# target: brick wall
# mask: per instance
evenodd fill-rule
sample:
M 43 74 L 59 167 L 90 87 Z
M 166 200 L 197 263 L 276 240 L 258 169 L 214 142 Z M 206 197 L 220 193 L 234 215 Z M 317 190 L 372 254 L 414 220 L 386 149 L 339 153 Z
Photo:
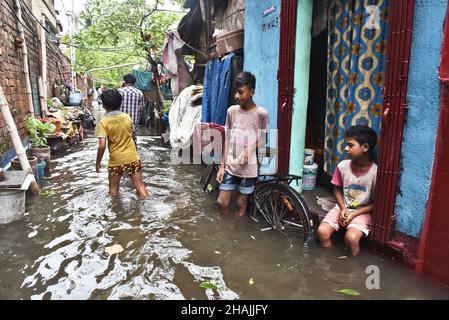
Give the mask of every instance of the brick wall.
M 55 84 L 58 85 L 64 84 L 64 82 L 69 83 L 70 81 L 70 61 L 61 51 L 58 46 L 47 37 L 47 77 L 48 87 L 47 91 L 49 96 L 53 96 L 53 89 Z
M 11 8 L 14 8 L 14 0 L 4 0 L 0 2 L 0 76 L 1 84 L 7 100 L 14 120 L 21 138 L 25 139 L 27 134 L 24 124 L 24 119 L 27 115 L 28 111 L 28 98 L 26 93 L 25 78 L 23 66 L 23 60 L 22 49 L 15 46 L 15 40 L 19 35 L 18 27 L 19 23 Z M 40 110 L 40 105 L 37 79 L 40 74 L 40 43 L 38 37 L 38 25 L 28 16 L 28 24 L 25 24 L 24 30 L 28 49 L 29 58 L 30 74 L 33 96 L 33 103 L 37 114 Z M 50 43 L 47 36 L 48 94 L 52 98 L 52 89 L 55 82 L 62 83 L 61 77 L 68 67 L 63 65 L 59 49 L 54 43 Z M 12 143 L 6 128 L 3 118 L 0 113 L 0 167 L 7 151 L 13 148 Z

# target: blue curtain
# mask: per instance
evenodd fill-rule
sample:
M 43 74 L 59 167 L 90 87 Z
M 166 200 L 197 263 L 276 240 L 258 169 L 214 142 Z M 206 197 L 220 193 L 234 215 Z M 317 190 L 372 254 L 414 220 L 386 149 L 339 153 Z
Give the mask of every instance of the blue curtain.
M 382 89 L 384 84 L 389 0 L 332 0 L 329 9 L 328 29 L 329 33 L 328 42 L 328 66 L 325 141 L 324 151 L 325 171 L 332 174 L 335 170 L 337 164 L 344 159 L 344 135 L 347 129 L 354 125 L 367 125 L 373 128 L 379 136 L 383 109 L 383 98 Z

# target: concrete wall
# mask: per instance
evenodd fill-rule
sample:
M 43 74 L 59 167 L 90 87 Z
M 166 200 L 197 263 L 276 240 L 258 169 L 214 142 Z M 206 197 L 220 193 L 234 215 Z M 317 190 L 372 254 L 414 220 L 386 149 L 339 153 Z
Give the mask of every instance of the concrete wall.
M 440 102 L 440 86 L 438 78 L 438 70 L 443 32 L 443 24 L 448 0 L 415 0 L 415 7 L 412 48 L 407 98 L 409 107 L 406 117 L 406 123 L 402 148 L 402 157 L 401 162 L 403 170 L 400 177 L 399 193 L 396 200 L 396 212 L 397 216 L 396 229 L 410 236 L 416 237 L 420 236 L 428 198 L 433 166 Z
M 256 103 L 266 108 L 269 113 L 269 119 L 270 129 L 277 128 L 277 104 L 278 88 L 277 73 L 279 65 L 280 18 L 280 0 L 262 0 L 258 1 L 247 1 L 245 13 L 244 70 L 252 72 L 256 77 L 256 91 L 254 99 Z M 266 165 L 262 164 L 261 173 L 268 173 L 276 171 L 277 161 L 273 161 L 270 165 Z M 276 136 L 269 136 L 270 147 L 276 148 L 277 140 Z M 273 5 L 275 11 L 263 17 L 263 13 Z
M 296 92 L 293 101 L 293 109 L 290 154 L 290 174 L 302 176 L 303 172 L 304 147 L 307 117 L 307 109 L 309 89 L 310 58 L 311 44 L 311 32 L 313 8 L 313 0 L 298 0 L 296 40 L 295 67 L 295 81 L 294 85 Z M 299 187 L 294 183 L 291 185 L 298 191 L 302 191 L 302 181 L 301 179 Z

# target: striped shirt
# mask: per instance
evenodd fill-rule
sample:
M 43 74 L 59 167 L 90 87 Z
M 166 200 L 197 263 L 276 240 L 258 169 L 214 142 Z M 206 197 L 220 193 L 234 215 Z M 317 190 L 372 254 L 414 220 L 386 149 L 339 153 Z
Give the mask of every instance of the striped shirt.
M 121 111 L 128 114 L 132 118 L 134 126 L 136 129 L 138 124 L 140 111 L 144 104 L 144 96 L 142 92 L 138 89 L 131 85 L 129 85 L 118 89 L 123 98 L 121 109 Z

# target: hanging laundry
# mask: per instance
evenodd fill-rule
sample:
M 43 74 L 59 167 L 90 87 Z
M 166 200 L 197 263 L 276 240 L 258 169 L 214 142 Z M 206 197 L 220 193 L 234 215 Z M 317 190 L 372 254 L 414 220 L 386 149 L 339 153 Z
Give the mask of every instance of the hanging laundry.
M 132 73 L 136 78 L 136 82 L 135 86 L 140 90 L 144 91 L 148 91 L 151 90 L 151 85 L 153 78 L 153 74 L 150 72 L 145 72 L 135 69 L 133 69 Z
M 231 53 L 222 59 L 216 59 L 208 62 L 206 66 L 204 81 L 204 89 L 202 117 L 202 122 L 212 122 L 221 125 L 225 124 L 226 117 L 229 101 L 229 96 L 232 85 L 232 60 L 235 56 L 235 53 Z
M 169 114 L 170 134 L 170 144 L 174 150 L 184 149 L 190 147 L 193 134 L 196 125 L 200 124 L 201 120 L 201 104 L 197 104 L 198 99 L 202 98 L 203 92 L 200 90 L 201 86 L 190 86 L 182 91 L 176 98 L 171 106 Z M 197 92 L 196 94 L 192 95 L 192 92 Z
M 203 91 L 202 118 L 202 123 L 207 123 L 211 122 L 211 111 L 212 107 L 216 102 L 218 97 L 219 87 L 219 75 L 221 68 L 221 60 L 216 59 L 210 61 L 207 63 L 205 73 L 203 85 Z
M 183 56 L 182 53 L 182 49 L 185 44 L 185 42 L 180 38 L 179 34 L 176 30 L 175 32 L 167 33 L 164 46 L 164 50 L 162 59 L 164 66 L 168 72 L 168 77 L 172 79 L 171 82 L 171 86 L 172 94 L 175 96 L 179 95 L 182 90 L 187 87 L 193 84 L 193 80 L 190 74 Z

